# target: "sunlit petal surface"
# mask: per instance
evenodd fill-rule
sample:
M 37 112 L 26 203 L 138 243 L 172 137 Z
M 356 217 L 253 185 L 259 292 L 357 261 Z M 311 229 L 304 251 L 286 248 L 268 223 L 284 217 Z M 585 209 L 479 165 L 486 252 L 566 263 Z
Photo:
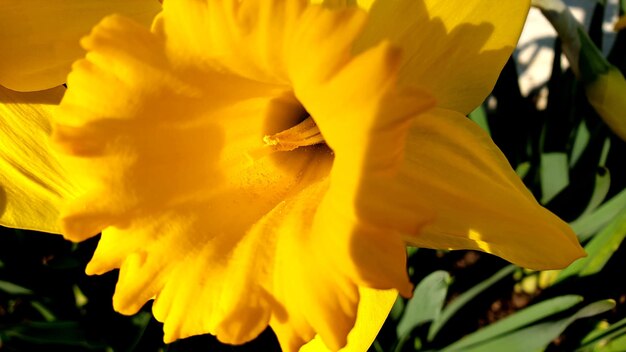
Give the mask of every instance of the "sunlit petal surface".
M 159 10 L 161 6 L 158 0 L 63 0 L 56 1 L 39 0 L 2 0 L 0 4 L 0 85 L 19 91 L 33 91 L 51 88 L 65 83 L 72 62 L 85 54 L 77 42 L 85 34 L 106 15 L 117 13 L 126 15 L 148 25 Z
M 45 91 L 33 93 L 19 93 L 0 87 L 0 171 L 0 226 L 17 227 L 46 232 L 59 233 L 58 221 L 59 207 L 64 198 L 71 193 L 72 187 L 67 181 L 64 171 L 52 155 L 47 141 L 50 130 L 49 118 L 55 105 L 60 101 L 66 88 L 60 87 Z
M 415 120 L 411 128 L 404 166 L 398 176 L 398 194 L 406 192 L 429 203 L 439 216 L 417 236 L 407 236 L 407 241 L 417 246 L 433 248 L 461 248 L 481 250 L 493 253 L 519 265 L 537 270 L 565 266 L 585 254 L 572 231 L 567 224 L 539 205 L 510 167 L 507 160 L 483 131 L 464 116 L 456 112 L 443 109 L 434 109 Z M 390 193 L 389 203 L 393 203 L 394 195 Z
M 360 288 L 360 300 L 356 323 L 354 328 L 348 336 L 348 345 L 339 351 L 344 352 L 363 352 L 368 350 L 379 330 L 381 326 L 381 322 L 385 320 L 397 297 L 397 292 L 393 290 L 382 291 L 364 288 Z M 323 343 L 318 336 L 300 349 L 300 352 L 327 352 L 328 348 Z
M 500 71 L 510 56 L 517 42 L 530 5 L 530 0 L 520 0 L 502 1 L 496 0 L 454 1 L 428 0 L 419 1 L 397 0 L 380 0 L 376 1 L 358 1 L 359 5 L 367 8 L 371 15 L 364 31 L 356 44 L 356 52 L 376 44 L 382 39 L 387 39 L 404 50 L 404 60 L 400 76 L 403 83 L 416 84 L 427 89 L 434 95 L 440 107 L 456 110 L 465 114 L 470 112 L 483 101 L 493 88 Z

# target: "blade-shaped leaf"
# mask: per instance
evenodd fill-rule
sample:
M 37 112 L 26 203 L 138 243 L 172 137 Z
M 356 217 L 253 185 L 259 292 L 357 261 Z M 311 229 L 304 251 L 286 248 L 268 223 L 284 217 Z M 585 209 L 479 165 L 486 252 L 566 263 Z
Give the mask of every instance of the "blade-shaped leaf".
M 574 314 L 568 317 L 556 321 L 540 323 L 485 341 L 477 345 L 469 346 L 464 346 L 463 348 L 445 349 L 445 351 L 484 352 L 500 351 L 515 352 L 537 352 L 542 351 L 555 339 L 562 334 L 565 329 L 573 322 L 578 319 L 589 317 L 606 312 L 615 306 L 615 302 L 611 300 L 605 300 L 592 303 L 579 310 Z
M 7 281 L 4 281 L 0 280 L 0 290 L 10 294 L 13 295 L 29 295 L 33 293 L 31 290 L 15 284 Z
M 414 294 L 407 304 L 404 314 L 397 327 L 397 333 L 398 337 L 403 337 L 407 335 L 416 327 L 423 323 L 435 320 L 440 315 L 442 307 L 444 303 L 450 281 L 450 275 L 444 271 L 435 271 L 422 280 L 415 289 Z
M 77 322 L 71 321 L 56 321 L 54 322 L 30 322 L 8 327 L 0 331 L 5 338 L 12 339 L 16 339 L 27 342 L 31 344 L 46 346 L 48 348 L 61 345 L 74 346 L 78 346 L 87 349 L 102 349 L 104 346 L 100 342 L 92 341 L 87 337 L 83 326 Z
M 541 203 L 545 204 L 565 188 L 569 183 L 569 167 L 567 154 L 558 152 L 554 152 L 552 153 L 545 153 L 541 155 L 541 168 L 540 177 L 542 193 Z
M 622 211 L 615 219 L 599 233 L 591 239 L 591 241 L 584 247 L 589 256 L 578 260 L 561 272 L 557 278 L 556 282 L 561 281 L 568 277 L 576 275 L 581 276 L 586 276 L 594 274 L 600 271 L 618 248 L 626 236 L 626 211 Z
M 486 112 L 483 106 L 484 105 L 479 105 L 476 109 L 469 114 L 468 117 L 477 124 L 486 132 L 489 134 L 491 134 L 488 121 L 487 118 Z
M 621 352 L 626 351 L 626 333 L 623 333 L 623 334 L 609 341 L 606 345 L 600 346 L 596 349 L 595 348 L 594 352 Z
M 615 218 L 622 210 L 626 209 L 626 190 L 623 190 L 618 194 L 589 214 L 581 217 L 570 223 L 570 225 L 574 231 L 578 234 L 580 240 L 583 241 L 590 237 L 605 226 Z
M 614 349 L 624 345 L 626 342 L 626 326 L 622 326 L 618 328 L 614 328 L 615 325 L 619 325 L 619 322 L 609 327 L 601 330 L 595 330 L 583 339 L 581 347 L 576 350 L 576 352 L 595 352 L 600 351 L 604 352 L 613 351 L 626 351 L 626 348 Z
M 600 167 L 596 173 L 594 189 L 590 200 L 586 208 L 580 217 L 582 217 L 590 213 L 596 209 L 604 200 L 609 191 L 610 187 L 611 181 L 610 173 L 608 169 L 604 167 Z
M 571 153 L 570 162 L 570 167 L 573 167 L 579 159 L 586 147 L 590 139 L 590 133 L 584 121 L 581 121 L 577 129 Z
M 429 329 L 428 336 L 428 341 L 432 341 L 438 332 L 453 315 L 466 304 L 482 292 L 503 278 L 508 276 L 517 268 L 513 265 L 508 265 L 489 278 L 478 284 L 473 287 L 456 298 L 446 306 L 438 317 L 434 320 Z
M 539 320 L 568 309 L 581 302 L 583 298 L 577 295 L 567 295 L 554 298 L 535 304 L 516 313 L 463 338 L 442 351 L 463 351 L 470 346 L 485 342 L 532 324 Z

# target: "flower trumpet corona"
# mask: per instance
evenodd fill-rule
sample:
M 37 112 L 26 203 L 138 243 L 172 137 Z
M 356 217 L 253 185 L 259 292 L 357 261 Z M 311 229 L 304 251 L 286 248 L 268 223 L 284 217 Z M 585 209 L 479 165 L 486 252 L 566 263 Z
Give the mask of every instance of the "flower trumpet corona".
M 561 268 L 584 254 L 569 226 L 536 203 L 490 138 L 464 116 L 487 96 L 518 37 L 529 2 L 478 1 L 453 5 L 440 1 L 383 1 L 361 7 L 340 2 L 314 4 L 301 0 L 167 0 L 150 29 L 122 16 L 108 16 L 81 42 L 88 55 L 74 64 L 61 105 L 52 116 L 52 144 L 61 174 L 70 180 L 71 191 L 61 192 L 60 231 L 69 240 L 80 241 L 102 233 L 98 247 L 86 270 L 90 275 L 121 269 L 113 301 L 116 311 L 132 315 L 152 298 L 154 316 L 164 323 L 165 341 L 210 332 L 226 343 L 241 344 L 254 338 L 269 325 L 274 330 L 284 351 L 297 351 L 317 334 L 319 338 L 302 351 L 317 350 L 322 344 L 333 350 L 364 351 L 370 343 L 396 293 L 410 297 L 412 290 L 406 271 L 405 245 L 451 249 L 476 249 L 493 253 L 520 265 L 535 269 Z M 382 295 L 381 314 L 372 314 L 375 300 Z M 37 227 L 17 219 L 11 225 Z

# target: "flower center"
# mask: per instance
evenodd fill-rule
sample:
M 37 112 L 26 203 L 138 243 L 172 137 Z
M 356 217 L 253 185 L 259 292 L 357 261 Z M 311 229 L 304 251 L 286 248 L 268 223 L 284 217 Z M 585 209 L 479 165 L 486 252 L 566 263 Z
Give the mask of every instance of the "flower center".
M 266 146 L 271 148 L 274 151 L 290 151 L 300 147 L 309 146 L 319 144 L 324 142 L 324 139 L 318 127 L 311 116 L 308 117 L 296 125 L 279 133 L 264 136 L 263 140 Z

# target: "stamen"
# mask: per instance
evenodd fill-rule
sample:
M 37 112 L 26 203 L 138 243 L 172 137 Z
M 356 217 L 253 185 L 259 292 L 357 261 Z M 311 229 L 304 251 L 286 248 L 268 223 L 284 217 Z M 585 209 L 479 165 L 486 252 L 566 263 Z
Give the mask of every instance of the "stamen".
M 323 137 L 318 127 L 313 120 L 310 116 L 295 126 L 283 131 L 270 136 L 270 135 L 264 136 L 263 140 L 267 146 L 271 148 L 274 151 L 290 151 L 299 147 L 315 145 L 324 142 Z

